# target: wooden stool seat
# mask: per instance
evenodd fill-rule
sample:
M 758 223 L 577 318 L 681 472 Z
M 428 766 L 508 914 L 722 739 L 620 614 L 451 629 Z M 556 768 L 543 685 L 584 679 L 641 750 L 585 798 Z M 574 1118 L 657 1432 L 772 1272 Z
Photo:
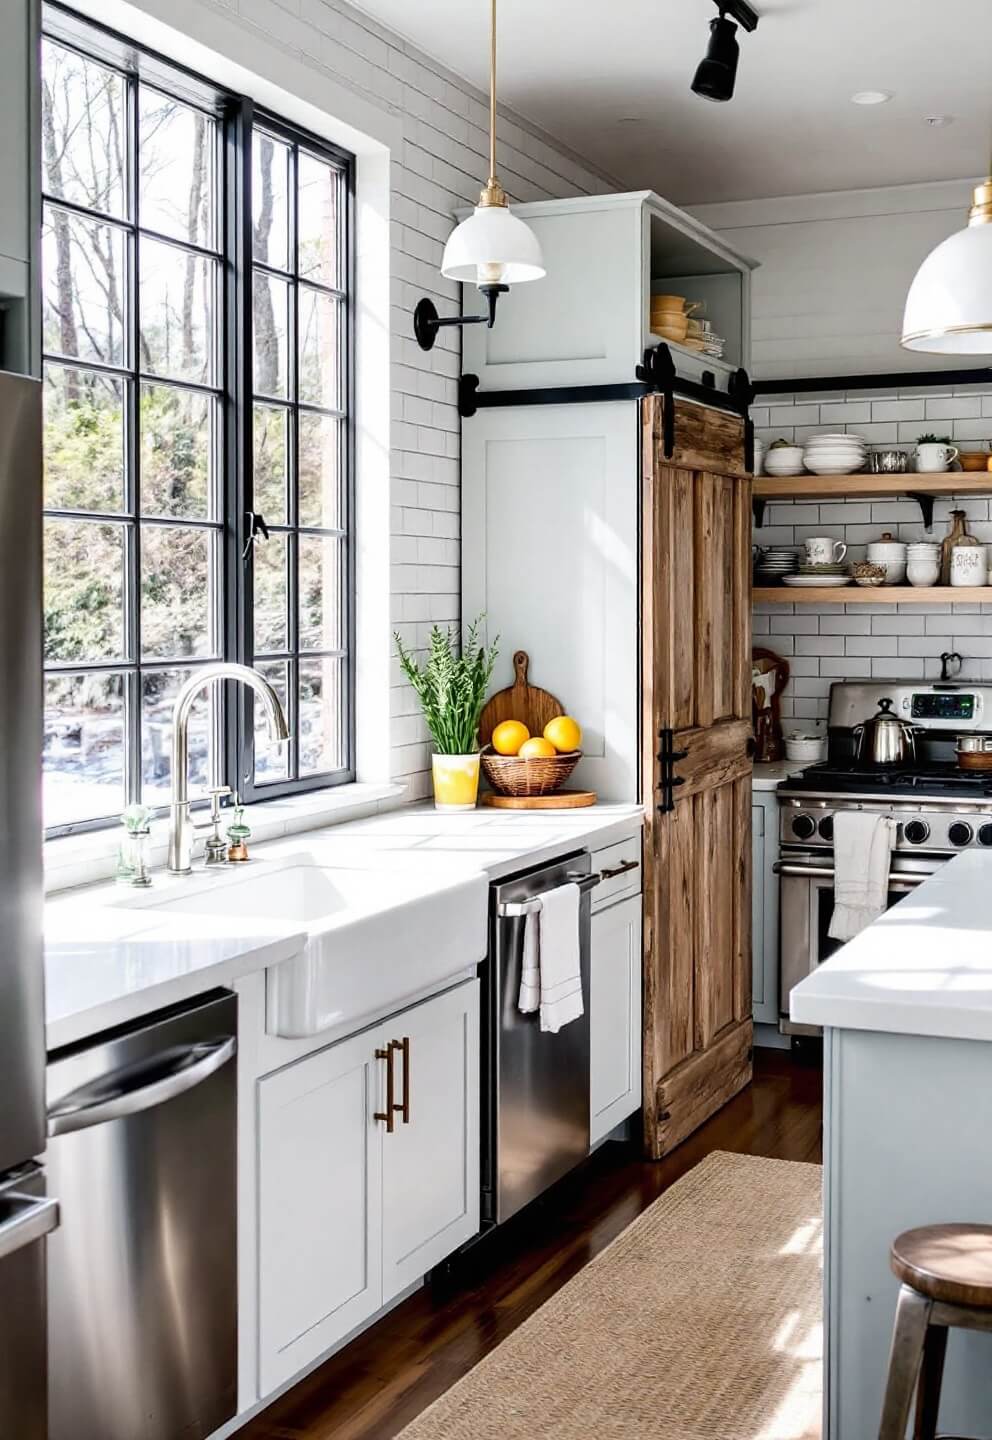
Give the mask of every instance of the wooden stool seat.
M 892 1243 L 890 1261 L 892 1270 L 899 1279 L 918 1293 L 934 1301 L 983 1309 L 992 1309 L 992 1225 L 972 1224 L 941 1224 L 912 1229 L 902 1234 Z

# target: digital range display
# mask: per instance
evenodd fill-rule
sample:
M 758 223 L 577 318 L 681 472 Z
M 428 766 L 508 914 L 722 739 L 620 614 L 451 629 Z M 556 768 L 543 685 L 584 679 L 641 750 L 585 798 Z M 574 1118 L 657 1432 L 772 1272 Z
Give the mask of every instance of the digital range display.
M 911 714 L 914 719 L 947 720 L 970 720 L 974 718 L 976 698 L 974 694 L 964 693 L 925 693 L 913 695 Z

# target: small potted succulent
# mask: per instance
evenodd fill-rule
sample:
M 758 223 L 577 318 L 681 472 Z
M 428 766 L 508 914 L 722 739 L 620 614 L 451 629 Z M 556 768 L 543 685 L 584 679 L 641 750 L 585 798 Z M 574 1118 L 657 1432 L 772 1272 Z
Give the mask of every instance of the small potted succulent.
M 480 615 L 467 630 L 465 641 L 459 652 L 457 632 L 432 626 L 427 656 L 422 667 L 404 645 L 398 634 L 394 636 L 402 669 L 417 695 L 434 744 L 432 771 L 435 805 L 438 810 L 457 811 L 474 809 L 477 802 L 480 767 L 478 729 L 498 651 L 498 640 L 487 646 L 480 643 L 479 632 L 485 616 Z

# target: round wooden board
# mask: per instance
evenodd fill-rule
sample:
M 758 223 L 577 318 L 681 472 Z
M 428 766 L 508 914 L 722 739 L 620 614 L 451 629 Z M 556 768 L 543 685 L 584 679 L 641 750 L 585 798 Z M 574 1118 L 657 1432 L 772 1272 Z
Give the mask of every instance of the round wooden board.
M 526 797 L 505 796 L 490 792 L 481 793 L 480 800 L 483 805 L 495 808 L 518 810 L 551 810 L 587 807 L 596 803 L 598 797 L 595 792 L 571 790 L 562 790 L 549 795 Z
M 547 691 L 529 684 L 528 679 L 529 658 L 526 652 L 519 650 L 512 656 L 515 675 L 514 684 L 490 697 L 480 717 L 479 742 L 483 748 L 491 742 L 492 733 L 498 724 L 509 719 L 519 720 L 526 725 L 532 736 L 541 736 L 548 721 L 565 713 L 562 704 Z

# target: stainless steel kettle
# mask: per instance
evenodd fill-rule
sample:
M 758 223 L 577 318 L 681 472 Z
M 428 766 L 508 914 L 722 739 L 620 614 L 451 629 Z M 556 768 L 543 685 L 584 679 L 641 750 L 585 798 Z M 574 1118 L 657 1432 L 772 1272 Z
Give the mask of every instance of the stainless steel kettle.
M 894 766 L 914 762 L 916 757 L 915 728 L 892 713 L 892 699 L 884 698 L 879 701 L 878 712 L 868 720 L 854 727 L 856 742 L 856 756 L 859 763 L 874 766 Z

